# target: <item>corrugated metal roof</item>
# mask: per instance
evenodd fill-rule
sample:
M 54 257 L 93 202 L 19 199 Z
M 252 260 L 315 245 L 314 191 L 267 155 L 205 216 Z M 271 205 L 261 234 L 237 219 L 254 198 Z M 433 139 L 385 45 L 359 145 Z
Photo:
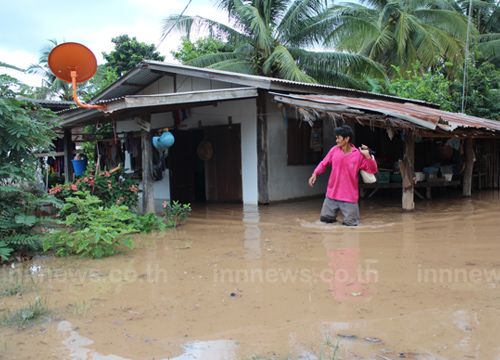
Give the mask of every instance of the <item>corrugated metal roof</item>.
M 148 60 L 144 60 L 133 69 L 119 79 L 107 88 L 102 91 L 90 100 L 88 104 L 103 104 L 107 102 L 119 100 L 129 95 L 135 95 L 145 88 L 158 80 L 164 76 L 172 76 L 179 75 L 190 76 L 228 83 L 229 87 L 234 86 L 245 86 L 274 91 L 282 91 L 306 94 L 315 93 L 333 95 L 342 95 L 349 94 L 348 96 L 391 100 L 397 102 L 409 101 L 430 106 L 436 106 L 436 105 L 417 100 L 405 99 L 387 95 L 378 94 L 346 88 L 316 84 L 312 84 L 254 75 L 243 74 L 225 71 L 174 64 Z M 61 114 L 70 114 L 80 109 L 69 109 L 58 112 Z
M 396 103 L 388 101 L 336 96 L 306 95 L 289 95 L 272 93 L 277 101 L 286 102 L 292 105 L 301 106 L 307 106 L 306 102 L 310 102 L 311 107 L 318 108 L 311 103 L 318 103 L 323 104 L 323 109 L 328 112 L 341 112 L 350 109 L 373 112 L 378 113 L 408 121 L 417 126 L 432 130 L 440 130 L 448 132 L 452 132 L 458 129 L 475 129 L 486 130 L 490 132 L 495 132 L 500 131 L 500 121 L 490 120 L 463 114 L 449 112 L 420 105 L 412 103 Z M 342 109 L 338 108 L 339 104 L 345 107 Z M 293 100 L 297 100 L 294 104 Z
M 27 99 L 33 102 L 38 103 L 42 105 L 52 105 L 71 106 L 75 105 L 77 104 L 73 101 L 66 101 L 56 100 L 38 99 Z
M 162 77 L 161 73 L 150 71 L 142 62 L 139 65 L 107 88 L 102 91 L 93 98 L 92 97 L 92 102 L 96 103 L 102 100 L 107 100 L 120 98 L 127 95 L 134 95 L 142 90 Z
M 126 95 L 134 95 L 144 88 L 166 75 L 173 74 L 191 76 L 224 82 L 270 90 L 279 91 L 296 91 L 302 93 L 322 93 L 333 94 L 337 91 L 345 94 L 346 92 L 357 96 L 367 98 L 392 99 L 395 101 L 400 101 L 404 100 L 422 104 L 434 105 L 420 100 L 404 99 L 388 95 L 370 93 L 370 92 L 326 85 L 305 83 L 281 79 L 262 76 L 244 74 L 226 71 L 195 67 L 149 60 L 144 60 L 135 68 L 93 98 L 91 102 L 96 103 L 102 100 L 116 99 Z

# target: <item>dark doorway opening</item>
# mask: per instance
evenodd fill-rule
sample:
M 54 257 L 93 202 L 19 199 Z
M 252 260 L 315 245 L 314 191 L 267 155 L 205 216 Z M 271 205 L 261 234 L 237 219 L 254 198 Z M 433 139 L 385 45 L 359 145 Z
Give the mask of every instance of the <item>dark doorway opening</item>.
M 198 145 L 203 139 L 204 135 L 202 130 L 171 130 L 175 138 L 175 143 L 169 150 L 168 160 L 170 175 L 170 188 L 171 200 L 183 203 L 206 202 L 205 187 L 205 166 L 203 161 L 197 156 L 196 149 Z
M 242 203 L 241 153 L 241 128 L 239 123 L 231 125 L 217 126 L 191 130 L 171 130 L 175 138 L 175 143 L 169 150 L 168 162 L 170 173 L 170 187 L 171 199 L 184 203 L 203 202 L 219 202 Z M 213 150 L 210 157 L 202 160 L 198 154 L 197 149 L 201 142 L 209 142 Z

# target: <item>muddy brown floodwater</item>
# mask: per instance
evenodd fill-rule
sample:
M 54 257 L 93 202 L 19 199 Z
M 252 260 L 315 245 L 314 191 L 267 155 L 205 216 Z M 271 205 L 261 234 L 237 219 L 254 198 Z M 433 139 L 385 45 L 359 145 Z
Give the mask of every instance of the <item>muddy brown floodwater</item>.
M 7 359 L 243 359 L 256 358 L 327 359 L 326 340 L 339 347 L 339 357 L 345 359 L 500 359 L 500 195 L 498 191 L 484 191 L 464 200 L 459 194 L 437 197 L 430 201 L 417 200 L 415 213 L 402 213 L 399 197 L 381 197 L 360 202 L 361 224 L 354 228 L 318 223 L 322 199 L 263 206 L 223 205 L 195 205 L 192 217 L 176 230 L 134 238 L 138 248 L 106 259 L 38 257 L 22 266 L 3 268 L 1 275 L 4 282 L 17 281 L 36 284 L 36 290 L 19 297 L 7 296 L 0 298 L 1 314 L 33 299 L 36 293 L 48 301 L 49 314 L 27 328 L 1 327 L 0 357 Z

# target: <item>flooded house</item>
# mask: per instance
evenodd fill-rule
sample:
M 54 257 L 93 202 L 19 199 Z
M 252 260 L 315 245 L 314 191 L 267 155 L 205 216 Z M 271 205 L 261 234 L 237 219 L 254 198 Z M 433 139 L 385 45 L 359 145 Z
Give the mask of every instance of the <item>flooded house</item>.
M 75 108 L 58 112 L 69 150 L 72 129 L 91 124 L 112 123 L 114 135 L 112 139 L 96 141 L 97 150 L 108 170 L 121 162 L 140 181 L 143 192 L 142 206 L 147 211 L 152 211 L 165 201 L 176 200 L 183 202 L 228 202 L 248 204 L 260 204 L 325 195 L 327 176 L 321 176 L 313 189 L 307 185 L 307 180 L 317 164 L 335 143 L 333 128 L 344 123 L 351 124 L 355 130 L 354 144 L 359 147 L 363 142 L 372 148 L 390 173 L 400 163 L 401 177 L 393 182 L 380 181 L 376 184 L 361 184 L 361 192 L 371 194 L 379 188 L 393 188 L 402 190 L 403 209 L 414 210 L 414 195 L 430 197 L 432 187 L 462 186 L 464 196 L 470 195 L 474 177 L 484 187 L 499 187 L 498 137 L 500 133 L 500 122 L 441 111 L 435 105 L 424 102 L 341 88 L 151 61 L 144 61 L 93 98 L 92 103 L 102 105 L 103 109 Z M 441 171 L 440 180 L 415 182 L 415 173 L 427 172 L 425 176 L 429 180 L 437 172 L 434 155 L 447 145 L 461 156 L 461 166 L 452 168 L 452 176 L 445 180 L 445 171 Z M 176 139 L 171 148 L 157 150 L 152 143 L 167 131 Z M 483 153 L 474 153 L 473 139 L 485 139 Z M 490 161 L 486 166 L 488 174 L 478 169 L 476 159 Z M 454 162 L 456 157 L 448 157 L 445 161 Z M 66 155 L 68 165 L 71 154 L 67 150 Z M 72 167 L 67 165 L 70 180 Z

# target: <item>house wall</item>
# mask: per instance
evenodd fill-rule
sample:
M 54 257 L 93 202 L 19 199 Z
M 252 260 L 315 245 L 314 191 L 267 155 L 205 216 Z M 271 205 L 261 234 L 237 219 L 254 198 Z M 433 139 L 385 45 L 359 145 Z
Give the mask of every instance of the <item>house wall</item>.
M 174 76 L 165 76 L 138 93 L 138 95 L 148 95 L 172 93 L 214 89 L 224 89 L 234 87 L 231 83 L 229 83 L 202 78 L 194 78 L 190 76 L 180 75 Z
M 257 103 L 255 98 L 245 100 L 226 101 L 213 106 L 196 107 L 185 110 L 186 119 L 182 121 L 182 129 L 194 129 L 199 127 L 201 121 L 201 127 L 211 126 L 228 125 L 230 116 L 233 124 L 241 124 L 242 184 L 243 204 L 258 204 L 258 180 L 257 133 Z M 300 166 L 294 165 L 287 165 L 287 128 L 284 116 L 283 109 L 278 107 L 276 102 L 272 101 L 272 96 L 266 95 L 268 161 L 269 187 L 269 201 L 277 201 L 314 196 L 324 195 L 328 179 L 327 175 L 320 176 L 313 189 L 308 184 L 308 180 L 317 164 Z M 166 76 L 150 86 L 140 93 L 145 95 L 152 94 L 192 91 L 235 87 L 230 84 L 203 78 L 195 78 L 187 76 L 177 75 L 176 77 Z M 165 176 L 163 180 L 155 183 L 155 202 L 161 202 L 169 200 L 170 194 L 169 176 Z M 152 129 L 175 126 L 172 112 L 162 113 L 152 114 Z M 323 130 L 324 142 L 324 155 L 335 144 L 333 134 L 333 126 L 329 121 L 325 121 Z M 136 131 L 141 130 L 133 119 L 117 123 L 117 131 Z
M 181 128 L 186 130 L 198 128 L 200 120 L 202 127 L 209 126 L 228 125 L 230 116 L 232 124 L 240 124 L 241 128 L 242 195 L 244 204 L 257 204 L 258 200 L 257 171 L 257 112 L 255 99 L 239 100 L 222 102 L 215 106 L 208 106 L 192 108 L 185 111 L 187 117 L 181 124 Z M 155 182 L 155 203 L 170 200 L 170 189 L 169 177 L 165 176 L 163 180 Z M 152 114 L 151 120 L 152 124 L 152 129 L 174 126 L 174 120 L 171 112 Z M 133 119 L 122 121 L 117 123 L 117 132 L 139 131 L 141 129 Z M 168 87 L 170 84 L 163 84 L 155 88 L 160 89 L 164 86 Z M 201 86 L 203 78 L 201 82 L 193 81 L 196 86 Z M 156 86 L 153 84 L 148 91 Z
M 308 180 L 317 165 L 287 165 L 287 128 L 285 116 L 283 112 L 285 108 L 279 108 L 276 103 L 271 101 L 271 97 L 269 97 L 267 103 L 267 127 L 268 131 L 267 138 L 269 159 L 268 157 L 269 177 L 269 201 L 281 201 L 296 198 L 300 198 L 325 194 L 328 177 L 327 175 L 319 176 L 315 185 L 312 189 L 308 184 Z M 324 156 L 334 144 L 333 129 L 331 122 L 327 120 L 324 122 L 323 133 L 324 146 L 323 151 Z

